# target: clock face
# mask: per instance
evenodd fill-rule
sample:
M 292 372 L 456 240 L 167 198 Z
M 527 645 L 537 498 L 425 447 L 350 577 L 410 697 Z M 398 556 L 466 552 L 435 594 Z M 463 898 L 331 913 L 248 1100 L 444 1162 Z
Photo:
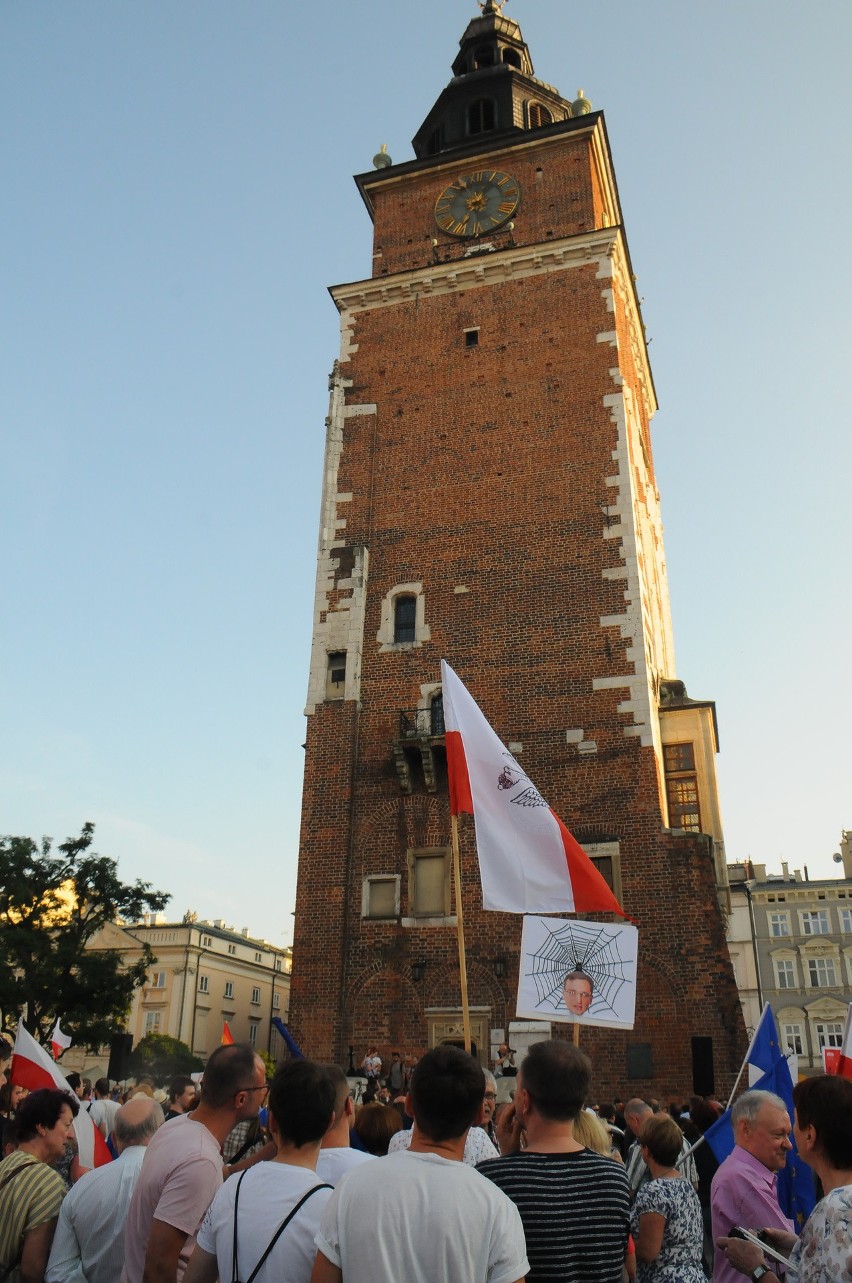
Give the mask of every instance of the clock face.
M 520 200 L 520 189 L 515 179 L 498 171 L 484 170 L 459 178 L 445 189 L 438 198 L 435 208 L 435 220 L 440 229 L 450 235 L 462 237 L 477 236 L 491 231 L 506 222 L 517 210 Z

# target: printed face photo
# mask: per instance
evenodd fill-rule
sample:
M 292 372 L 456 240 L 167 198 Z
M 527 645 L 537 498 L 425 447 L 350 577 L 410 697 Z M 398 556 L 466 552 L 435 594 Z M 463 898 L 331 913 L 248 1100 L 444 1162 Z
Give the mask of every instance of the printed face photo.
M 590 979 L 579 976 L 574 973 L 569 973 L 565 980 L 563 990 L 563 1001 L 567 1010 L 579 1016 L 585 1015 L 592 1003 L 592 984 Z

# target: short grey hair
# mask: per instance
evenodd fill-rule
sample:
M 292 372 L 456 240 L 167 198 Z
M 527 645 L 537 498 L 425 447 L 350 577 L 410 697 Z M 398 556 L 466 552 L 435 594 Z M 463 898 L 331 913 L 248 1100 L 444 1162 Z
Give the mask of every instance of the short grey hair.
M 485 1068 L 483 1071 L 485 1076 L 486 1090 L 490 1089 L 496 1091 L 496 1080 L 493 1073 L 489 1069 Z
M 734 1129 L 740 1121 L 744 1120 L 751 1124 L 755 1122 L 760 1111 L 766 1105 L 770 1105 L 787 1113 L 787 1105 L 783 1099 L 773 1092 L 762 1090 L 751 1090 L 742 1094 L 733 1105 L 731 1112 L 731 1124 Z
M 624 1113 L 625 1117 L 630 1115 L 643 1118 L 653 1113 L 652 1107 L 646 1102 L 639 1098 L 633 1098 L 627 1102 L 624 1108 Z
M 164 1115 L 160 1105 L 152 1100 L 149 1103 L 149 1108 L 142 1119 L 134 1124 L 128 1122 L 124 1106 L 116 1112 L 113 1128 L 116 1143 L 125 1148 L 145 1145 L 164 1122 Z M 138 1107 L 134 1112 L 138 1112 Z

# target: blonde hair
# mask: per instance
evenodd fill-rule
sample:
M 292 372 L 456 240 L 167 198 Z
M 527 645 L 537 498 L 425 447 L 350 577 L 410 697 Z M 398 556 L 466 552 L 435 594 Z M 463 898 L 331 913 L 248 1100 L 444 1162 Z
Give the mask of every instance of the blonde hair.
M 610 1133 L 597 1116 L 583 1109 L 576 1118 L 572 1120 L 572 1127 L 575 1140 L 589 1149 L 606 1157 L 611 1157 L 612 1143 Z

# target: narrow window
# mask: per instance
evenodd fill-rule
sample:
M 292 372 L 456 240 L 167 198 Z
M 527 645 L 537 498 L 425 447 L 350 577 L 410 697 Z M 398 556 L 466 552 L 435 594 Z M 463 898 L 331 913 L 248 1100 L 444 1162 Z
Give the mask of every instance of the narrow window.
M 326 699 L 343 699 L 345 692 L 346 666 L 346 651 L 329 653 L 327 661 L 326 694 Z
M 394 605 L 394 643 L 413 643 L 415 639 L 416 607 L 416 598 L 412 595 L 403 595 L 396 598 Z
M 783 1034 L 786 1047 L 788 1051 L 792 1051 L 799 1056 L 804 1056 L 804 1043 L 802 1026 L 798 1024 L 783 1024 Z
M 520 54 L 515 50 L 507 48 L 503 50 L 502 57 L 503 62 L 520 70 L 522 65 Z
M 234 994 L 234 989 L 233 982 L 227 981 L 224 988 L 224 997 L 227 999 L 232 999 Z
M 145 1022 L 144 1031 L 146 1035 L 159 1032 L 161 1021 L 161 1012 L 147 1012 L 145 1018 Z
M 202 974 L 199 978 L 198 988 L 200 993 L 209 994 L 209 976 Z
M 492 47 L 479 47 L 474 54 L 474 69 L 484 68 L 493 66 L 495 62 L 495 53 Z
M 236 946 L 233 944 L 228 944 L 227 951 L 229 955 L 236 955 Z
M 449 866 L 445 853 L 415 853 L 413 863 L 413 883 L 412 912 L 414 917 L 434 917 L 445 916 L 449 911 Z
M 496 115 L 494 103 L 490 100 L 480 99 L 470 104 L 468 108 L 468 135 L 475 135 L 494 130 L 496 123 Z
M 250 1022 L 249 1029 L 249 1045 L 254 1048 L 257 1044 L 258 1026 L 257 1022 Z
M 551 113 L 547 108 L 540 104 L 534 102 L 529 105 L 529 120 L 530 128 L 540 128 L 549 125 L 554 121 Z
M 670 828 L 695 832 L 701 831 L 697 776 L 695 767 L 694 748 L 692 743 L 664 744 L 664 759 Z
M 277 1010 L 280 1009 L 280 995 L 277 991 L 273 995 L 273 1009 Z
M 793 989 L 796 987 L 795 982 L 794 965 L 791 960 L 775 960 L 776 983 L 779 990 L 788 989 Z
M 253 987 L 251 991 L 251 1004 L 260 1004 L 260 991 L 259 987 Z
M 468 348 L 472 348 L 478 346 L 479 342 L 479 330 L 475 328 L 464 330 L 465 346 Z
M 437 692 L 432 699 L 430 707 L 430 732 L 432 736 L 442 736 L 445 732 L 443 701 L 442 692 Z

